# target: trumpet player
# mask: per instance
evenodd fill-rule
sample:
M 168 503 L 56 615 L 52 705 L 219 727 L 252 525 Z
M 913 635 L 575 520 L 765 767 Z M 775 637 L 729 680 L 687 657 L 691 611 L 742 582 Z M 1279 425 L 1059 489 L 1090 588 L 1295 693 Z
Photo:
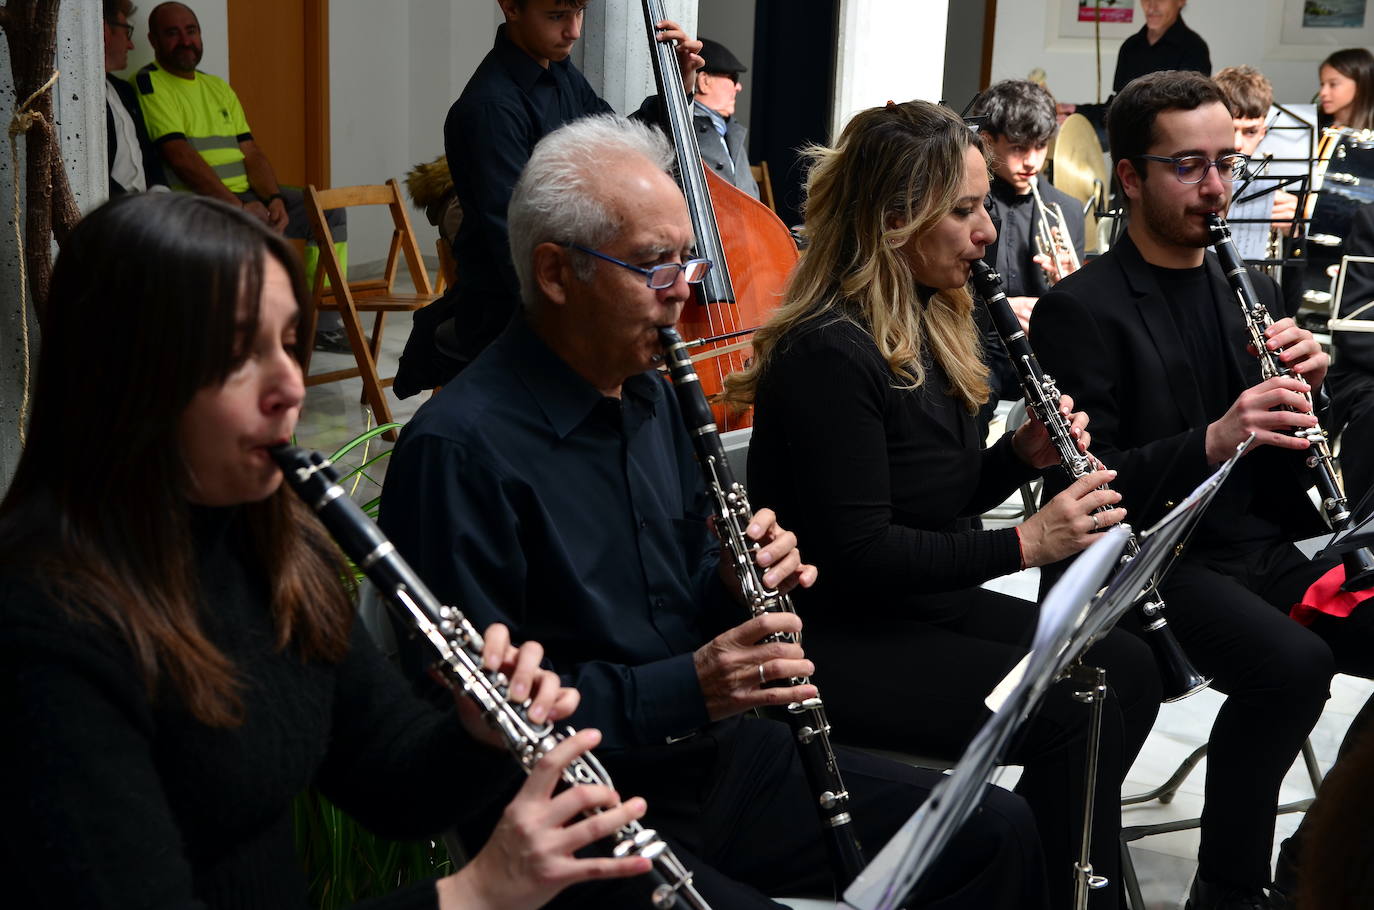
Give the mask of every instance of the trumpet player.
M 1005 80 L 991 86 L 980 98 L 975 112 L 987 120 L 980 129 L 992 158 L 993 177 L 988 201 L 989 211 L 998 228 L 998 239 L 986 256 L 1002 276 L 1007 296 L 1024 329 L 1028 329 L 1031 310 L 1037 299 L 1060 279 L 1076 269 L 1084 256 L 1084 222 L 1081 203 L 1041 178 L 1040 173 L 1047 159 L 1048 144 L 1057 130 L 1054 99 L 1044 87 L 1026 80 Z M 1000 398 L 1019 398 L 1018 376 L 1006 358 L 994 329 L 984 327 L 984 349 L 991 362 L 992 405 Z

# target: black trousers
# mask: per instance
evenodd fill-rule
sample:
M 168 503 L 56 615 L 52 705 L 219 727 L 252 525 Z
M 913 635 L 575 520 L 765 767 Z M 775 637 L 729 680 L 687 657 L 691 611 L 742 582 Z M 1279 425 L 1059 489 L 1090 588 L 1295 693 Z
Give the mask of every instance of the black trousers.
M 833 892 L 833 882 L 810 792 L 787 726 L 773 721 L 741 718 L 712 725 L 687 742 L 601 756 L 622 795 L 644 795 L 650 807 L 642 824 L 657 830 L 694 874 L 694 884 L 715 910 L 781 910 L 767 895 L 829 897 Z M 907 907 L 952 908 L 1047 908 L 1042 855 L 1033 820 L 1023 800 L 1004 790 L 989 786 L 982 806 L 951 844 Z M 870 860 L 928 795 L 940 775 L 849 750 L 838 751 L 839 764 L 851 798 L 853 824 Z M 548 906 L 555 908 L 648 908 L 652 880 L 642 878 L 588 883 L 568 889 Z
M 1331 564 L 1310 562 L 1290 544 L 1275 544 L 1229 560 L 1186 557 L 1173 567 L 1161 587 L 1169 606 L 1170 623 L 1192 661 L 1226 697 L 1214 723 L 1209 740 L 1198 874 L 1209 881 L 1257 888 L 1267 883 L 1280 782 L 1293 763 L 1328 698 L 1330 680 L 1336 672 L 1374 678 L 1374 611 L 1364 604 L 1346 619 L 1322 617 L 1307 628 L 1288 618 L 1287 610 Z M 1368 723 L 1373 710 L 1367 702 L 1346 738 L 1351 742 Z
M 947 759 L 956 759 L 990 714 L 982 700 L 1026 653 L 1038 611 L 1033 603 L 978 588 L 927 598 L 941 611 L 948 602 L 963 603 L 967 609 L 960 618 L 946 622 L 890 621 L 881 626 L 845 629 L 807 627 L 806 651 L 818 668 L 815 677 L 840 742 L 910 751 Z M 1080 847 L 1089 709 L 1071 698 L 1069 682 L 1057 684 L 1014 741 L 1006 761 L 1025 766 L 1015 791 L 1026 799 L 1034 814 L 1046 857 L 1051 900 L 1055 907 L 1071 906 L 1074 867 Z M 1110 693 L 1105 703 L 1091 851 L 1095 872 L 1108 876 L 1111 886 L 1091 894 L 1091 907 L 1117 908 L 1121 783 L 1153 726 L 1161 697 L 1159 679 L 1148 646 L 1127 632 L 1113 631 L 1087 653 L 1086 663 L 1106 669 Z

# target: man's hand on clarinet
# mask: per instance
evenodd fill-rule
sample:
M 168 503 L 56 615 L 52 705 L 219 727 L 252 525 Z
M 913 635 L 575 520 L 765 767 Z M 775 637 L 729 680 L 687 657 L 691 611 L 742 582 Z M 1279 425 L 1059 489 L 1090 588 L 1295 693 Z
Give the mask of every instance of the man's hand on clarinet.
M 1256 437 L 1256 444 L 1295 450 L 1306 450 L 1310 442 L 1291 435 L 1294 428 L 1309 428 L 1318 425 L 1318 419 L 1312 414 L 1306 393 L 1311 390 L 1300 379 L 1279 376 L 1269 379 L 1243 392 L 1221 418 L 1207 427 L 1205 440 L 1206 456 L 1210 464 L 1219 464 L 1231 457 L 1239 446 L 1253 433 Z
M 1311 332 L 1298 326 L 1290 316 L 1269 325 L 1266 331 L 1267 347 L 1271 352 L 1279 348 L 1285 349 L 1277 356 L 1280 363 L 1300 376 L 1314 391 L 1323 382 L 1331 360 Z M 1250 352 L 1256 354 L 1251 345 Z
M 763 585 L 787 593 L 799 585 L 807 589 L 815 583 L 818 572 L 816 566 L 802 563 L 795 534 L 782 528 L 771 509 L 763 508 L 754 514 L 745 530 L 746 539 L 759 546 L 753 553 L 755 564 L 760 568 Z M 743 604 L 743 596 L 739 581 L 729 557 L 728 548 L 722 547 L 720 569 L 721 579 Z
M 710 720 L 716 721 L 765 705 L 784 705 L 817 696 L 815 685 L 765 687 L 765 683 L 812 675 L 815 666 L 805 658 L 800 644 L 761 641 L 776 633 L 800 634 L 802 626 L 801 619 L 794 613 L 766 613 L 726 631 L 701 647 L 694 653 L 694 663 Z

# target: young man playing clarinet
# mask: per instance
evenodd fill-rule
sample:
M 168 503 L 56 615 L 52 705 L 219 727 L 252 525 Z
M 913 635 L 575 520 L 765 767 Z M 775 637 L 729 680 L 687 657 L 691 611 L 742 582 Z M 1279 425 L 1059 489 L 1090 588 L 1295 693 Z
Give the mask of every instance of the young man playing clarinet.
M 1245 159 L 1237 150 L 1233 121 L 1222 92 L 1210 79 L 1192 72 L 1164 71 L 1136 79 L 1119 93 L 1108 114 L 1111 155 L 1130 212 L 1127 233 L 1111 250 L 1059 284 L 1037 304 L 1030 324 L 1042 365 L 1093 419 L 1095 456 L 1119 472 L 1116 484 L 1138 527 L 1148 527 L 1253 433 L 1255 440 L 1165 578 L 1161 591 L 1170 603 L 1170 623 L 1193 663 L 1227 696 L 1210 734 L 1198 871 L 1186 906 L 1194 910 L 1288 907 L 1295 881 L 1295 837 L 1286 843 L 1274 887 L 1270 889 L 1270 858 L 1280 783 L 1321 711 L 1335 672 L 1374 676 L 1374 608 L 1360 606 L 1344 620 L 1320 614 L 1305 627 L 1287 615 L 1332 564 L 1310 562 L 1291 542 L 1321 533 L 1325 527 L 1306 495 L 1305 444 L 1292 431 L 1317 424 L 1304 393 L 1320 390 L 1329 360 L 1311 335 L 1283 316 L 1278 289 L 1267 276 L 1251 275 L 1257 294 L 1275 318 L 1267 342 L 1300 379 L 1277 377 L 1261 382 L 1258 359 L 1245 349 L 1241 309 L 1209 245 L 1208 215 L 1225 213 Z M 1367 704 L 1351 730 L 1360 728 L 1372 710 Z
M 475 618 L 505 615 L 519 641 L 543 629 L 548 663 L 563 677 L 581 681 L 582 703 L 570 723 L 597 725 L 605 734 L 600 754 L 619 787 L 648 797 L 656 814 L 648 819 L 695 874 L 697 888 L 717 910 L 779 907 L 764 895 L 830 889 L 822 830 L 787 726 L 741 716 L 756 706 L 785 704 L 814 696 L 816 687 L 788 682 L 816 670 L 797 644 L 760 643 L 772 633 L 801 631 L 797 614 L 771 613 L 750 620 L 733 571 L 725 567 L 708 524 L 704 484 L 674 395 L 653 369 L 664 355 L 657 328 L 672 325 L 709 266 L 690 258 L 693 232 L 684 199 L 667 171 L 672 153 L 659 132 L 610 117 L 591 117 L 563 126 L 538 144 L 512 196 L 508 223 L 524 306 L 515 320 L 460 376 L 424 405 L 401 434 L 383 491 L 380 523 L 436 594 Z M 1020 798 L 991 787 L 984 810 L 951 846 L 915 906 L 975 908 L 1044 906 L 1044 868 L 1033 821 Z M 875 853 L 927 794 L 939 775 L 838 749 L 858 840 Z M 761 508 L 748 524 L 764 584 L 786 590 L 815 581 L 816 569 L 802 562 L 794 536 Z M 606 882 L 568 890 L 558 906 L 649 907 L 642 882 Z M 898 668 L 874 667 L 874 672 L 901 686 Z

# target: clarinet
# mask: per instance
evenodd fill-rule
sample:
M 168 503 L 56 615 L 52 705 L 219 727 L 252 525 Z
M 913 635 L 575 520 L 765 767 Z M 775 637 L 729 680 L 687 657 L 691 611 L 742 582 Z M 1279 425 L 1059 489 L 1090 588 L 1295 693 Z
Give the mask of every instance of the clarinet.
M 340 486 L 331 462 L 316 452 L 282 444 L 269 450 L 291 487 L 315 511 L 349 558 L 368 576 L 402 620 L 435 649 L 435 666 L 449 687 L 474 699 L 489 724 L 500 733 L 510 752 L 527 774 L 542 757 L 573 732 L 570 727 L 558 732 L 552 724 L 534 725 L 525 714 L 529 703 L 513 704 L 507 697 L 508 681 L 504 674 L 482 668 L 483 637 L 458 609 L 441 604 L 381 531 Z M 632 820 L 613 834 L 612 856 L 644 856 L 654 864 L 649 874 L 657 881 L 651 896 L 652 906 L 665 910 L 681 905 L 694 910 L 711 910 L 692 884 L 692 875 L 655 831 Z M 593 785 L 613 786 L 610 776 L 590 751 L 575 759 L 561 774 L 564 786 Z
M 1051 376 L 1043 371 L 1005 295 L 999 274 L 979 259 L 972 264 L 971 277 L 993 321 L 1004 348 L 1016 369 L 1027 405 L 1044 426 L 1059 455 L 1061 464 L 1071 481 L 1093 472 L 1096 461 L 1081 451 L 1070 430 L 1069 422 L 1060 411 L 1060 392 Z M 1145 640 L 1150 646 L 1160 672 L 1166 702 L 1178 701 L 1206 688 L 1211 684 L 1191 664 L 1168 625 L 1165 602 L 1155 582 L 1141 594 L 1137 609 Z M 1122 558 L 1123 565 L 1139 553 L 1139 542 L 1133 532 L 1127 541 Z M 1108 511 L 1113 507 L 1104 505 L 1094 512 Z
M 1235 248 L 1228 223 L 1216 213 L 1207 216 L 1208 227 L 1214 249 L 1240 306 L 1251 343 L 1258 353 L 1263 381 L 1279 376 L 1295 378 L 1293 371 L 1278 358 L 1283 349 L 1267 349 L 1265 332 L 1273 321 L 1266 307 L 1259 301 L 1251 282 L 1248 270 Z M 1305 463 L 1313 473 L 1326 518 L 1333 531 L 1340 532 L 1350 526 L 1352 518 L 1343 489 L 1334 467 L 1333 458 L 1325 430 L 1319 424 L 1312 427 L 1294 429 L 1294 436 L 1307 441 L 1310 447 Z M 1340 588 L 1346 592 L 1363 590 L 1374 586 L 1374 553 L 1365 547 L 1347 553 L 1342 557 L 1347 575 Z M 1314 414 L 1311 392 L 1303 392 L 1309 408 Z
M 667 366 L 714 506 L 714 526 L 753 615 L 795 611 L 788 595 L 765 585 L 754 559 L 755 544 L 744 533 L 753 514 L 745 487 L 734 478 L 713 417 L 686 345 L 674 328 L 664 327 L 658 330 L 666 355 Z M 827 852 L 841 891 L 866 867 L 849 812 L 849 795 L 843 782 L 829 736 L 831 728 L 821 698 L 815 697 L 787 705 L 784 714 L 793 735 L 823 829 Z M 799 635 L 776 633 L 763 640 L 800 643 Z M 808 684 L 807 677 L 774 681 L 771 686 Z

